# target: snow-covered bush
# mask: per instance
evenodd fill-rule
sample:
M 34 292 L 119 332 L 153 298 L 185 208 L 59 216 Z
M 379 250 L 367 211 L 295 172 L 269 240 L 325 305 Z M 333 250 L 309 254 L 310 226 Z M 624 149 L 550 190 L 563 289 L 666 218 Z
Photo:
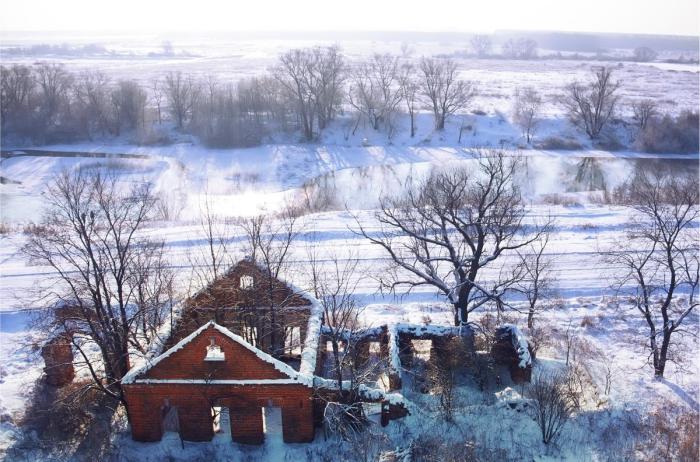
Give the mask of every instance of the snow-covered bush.
M 557 372 L 548 372 L 540 371 L 534 378 L 526 393 L 527 397 L 532 400 L 532 416 L 540 429 L 543 443 L 548 444 L 554 441 L 560 434 L 564 426 L 571 416 L 573 406 L 566 390 L 564 374 Z

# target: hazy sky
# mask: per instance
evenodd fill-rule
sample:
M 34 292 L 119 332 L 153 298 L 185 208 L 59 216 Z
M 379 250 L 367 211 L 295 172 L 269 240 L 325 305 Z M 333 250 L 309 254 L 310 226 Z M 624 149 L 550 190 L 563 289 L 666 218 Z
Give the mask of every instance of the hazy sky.
M 699 35 L 699 0 L 507 0 L 242 0 L 196 0 L 180 1 L 166 0 L 0 0 L 0 27 L 4 30 L 112 31 L 129 30 L 162 32 L 184 30 L 196 31 L 207 30 L 331 30 L 482 31 L 487 32 L 499 29 L 548 30 Z

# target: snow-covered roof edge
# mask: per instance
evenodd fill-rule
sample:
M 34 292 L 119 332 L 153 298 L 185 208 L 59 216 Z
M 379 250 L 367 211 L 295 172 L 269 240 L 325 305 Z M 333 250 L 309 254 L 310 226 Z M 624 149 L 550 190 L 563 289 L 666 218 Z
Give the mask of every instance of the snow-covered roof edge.
M 132 368 L 122 379 L 122 384 L 129 384 L 134 383 L 138 380 L 138 376 L 148 371 L 162 361 L 183 348 L 207 329 L 212 327 L 235 342 L 239 344 L 253 353 L 262 360 L 274 366 L 279 371 L 286 375 L 290 378 L 306 385 L 311 386 L 312 382 L 311 378 L 301 374 L 288 365 L 274 358 L 268 354 L 251 345 L 241 337 L 235 334 L 226 328 L 217 324 L 213 320 L 201 326 L 165 352 L 137 367 Z
M 520 329 L 515 324 L 503 324 L 500 328 L 510 332 L 512 344 L 519 358 L 519 367 L 524 369 L 532 364 L 532 360 L 529 349 L 529 343 L 527 339 Z
M 301 360 L 299 369 L 299 373 L 308 376 L 313 376 L 316 368 L 318 348 L 321 332 L 323 312 L 323 308 L 320 303 L 311 293 L 306 290 L 302 290 L 293 284 L 285 282 L 294 293 L 304 298 L 310 302 L 310 310 L 304 342 L 301 355 Z
M 399 353 L 400 349 L 399 347 L 398 328 L 398 324 L 390 324 L 388 328 L 389 355 L 390 359 L 389 363 L 391 371 L 389 371 L 399 375 L 401 371 L 401 363 Z

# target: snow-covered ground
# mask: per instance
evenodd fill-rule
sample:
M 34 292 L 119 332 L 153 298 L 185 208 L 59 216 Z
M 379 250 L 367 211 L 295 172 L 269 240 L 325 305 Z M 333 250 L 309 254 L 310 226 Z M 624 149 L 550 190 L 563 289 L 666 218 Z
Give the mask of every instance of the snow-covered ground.
M 306 194 L 327 193 L 334 199 L 325 209 L 300 218 L 300 234 L 292 254 L 293 264 L 284 276 L 302 288 L 308 286 L 306 256 L 312 244 L 322 256 L 361 256 L 359 271 L 366 276 L 356 291 L 368 326 L 401 321 L 450 324 L 452 312 L 434 292 L 426 287 L 398 299 L 379 292 L 377 278 L 389 263 L 385 254 L 355 233 L 359 222 L 371 233 L 375 225 L 372 217 L 379 195 L 399 192 L 407 179 L 421 177 L 434 168 L 450 168 L 475 162 L 470 147 L 503 145 L 511 154 L 525 157 L 518 179 L 528 202 L 527 221 L 534 222 L 551 216 L 557 221 L 546 253 L 553 257 L 559 306 L 546 313 L 541 320 L 552 330 L 551 342 L 541 353 L 539 367 L 557 367 L 562 357 L 559 336 L 571 325 L 598 355 L 590 363 L 591 380 L 600 390 L 606 365 L 614 372 L 610 394 L 591 403 L 568 429 L 567 445 L 552 456 L 574 460 L 600 460 L 612 415 L 645 408 L 663 399 L 698 410 L 698 344 L 691 335 L 683 340 L 688 360 L 684 368 L 670 368 L 665 381 L 654 381 L 639 339 L 645 327 L 627 305 L 614 303 L 611 282 L 618 269 L 603 261 L 601 253 L 615 244 L 630 216 L 624 208 L 600 203 L 601 187 L 575 181 L 583 159 L 593 158 L 609 192 L 624 181 L 638 163 L 651 163 L 683 171 L 698 171 L 698 155 L 652 155 L 633 152 L 598 151 L 562 117 L 561 109 L 552 103 L 537 137 L 572 137 L 584 147 L 577 151 L 517 150 L 523 139 L 508 118 L 514 86 L 534 85 L 552 101 L 566 82 L 586 76 L 593 63 L 574 61 L 520 61 L 459 59 L 464 77 L 474 80 L 481 90 L 472 108 L 484 111 L 483 115 L 470 113 L 451 119 L 444 133 L 433 132 L 429 115 L 420 113 L 416 137 L 408 137 L 405 117 L 397 119 L 397 136 L 362 127 L 351 137 L 348 117 L 335 121 L 315 144 L 299 144 L 285 136 L 257 148 L 213 150 L 188 141 L 161 147 L 133 146 L 128 141 L 40 147 L 48 154 L 0 159 L 0 221 L 9 231 L 0 235 L 0 454 L 17 439 L 16 420 L 43 365 L 37 349 L 43 334 L 31 329 L 31 317 L 42 313 L 35 289 L 51 282 L 49 269 L 29 263 L 18 253 L 25 240 L 23 227 L 41 216 L 47 183 L 61 170 L 98 167 L 118 175 L 122 182 L 150 180 L 172 214 L 151 224 L 143 231 L 164 240 L 171 263 L 184 287 L 191 274 L 191 254 L 205 244 L 198 220 L 203 202 L 208 201 L 221 222 L 233 217 L 273 211 L 290 202 L 299 202 Z M 225 47 L 191 47 L 192 56 L 158 59 L 118 57 L 65 60 L 70 70 L 99 67 L 115 78 L 137 76 L 144 80 L 173 69 L 230 78 L 259 73 L 274 63 L 276 54 L 292 46 L 307 46 L 313 43 L 269 42 L 229 44 Z M 493 397 L 464 386 L 463 406 L 455 427 L 442 429 L 446 438 L 471 437 L 529 460 L 544 454 L 532 420 L 507 404 L 519 401 L 517 387 L 500 391 Z M 135 444 L 124 430 L 114 437 L 115 451 L 126 460 L 172 460 L 224 458 L 284 460 L 308 459 L 334 453 L 334 442 L 324 442 L 321 434 L 313 445 L 291 445 L 282 449 L 274 437 L 260 450 L 233 448 L 225 435 L 218 435 L 212 444 L 187 443 L 184 451 L 173 434 L 157 444 Z M 698 65 L 648 65 L 624 63 L 617 68 L 627 98 L 656 97 L 667 110 L 697 109 L 700 98 Z M 428 397 L 412 392 L 416 412 L 402 421 L 392 422 L 383 434 L 394 448 L 420 434 L 423 418 L 436 421 Z M 399 51 L 400 43 L 352 42 L 343 49 L 352 59 L 376 51 Z M 416 46 L 415 55 L 457 51 L 465 45 L 446 46 L 433 43 Z M 110 157 L 64 156 L 66 151 L 114 154 Z M 456 141 L 461 123 L 471 126 L 461 144 Z M 229 235 L 234 252 L 241 233 L 232 227 Z M 687 325 L 697 335 L 698 318 L 694 314 Z M 3 63 L 26 62 L 26 58 L 3 58 Z M 142 158 L 124 157 L 120 154 L 139 154 Z M 522 316 L 513 320 L 522 326 Z
M 331 179 L 339 210 L 309 214 L 300 219 L 300 234 L 292 257 L 294 264 L 285 276 L 301 287 L 308 286 L 304 264 L 309 245 L 315 245 L 322 256 L 361 255 L 360 271 L 366 276 L 355 294 L 366 307 L 363 315 L 368 326 L 401 321 L 450 324 L 451 310 L 432 290 L 425 288 L 398 299 L 378 292 L 377 277 L 389 263 L 384 253 L 353 232 L 359 221 L 372 233 L 372 209 L 379 195 L 398 191 L 407 177 L 423 175 L 431 168 L 474 162 L 471 153 L 463 147 L 426 147 L 302 145 L 271 145 L 245 150 L 212 151 L 185 145 L 157 148 L 87 145 L 48 147 L 52 152 L 62 150 L 144 154 L 144 159 L 24 156 L 2 160 L 2 176 L 19 183 L 0 185 L 3 220 L 11 229 L 0 237 L 0 355 L 4 358 L 0 380 L 0 412 L 7 417 L 0 438 L 8 445 L 15 429 L 9 422 L 20 413 L 33 381 L 39 376 L 42 363 L 34 342 L 42 336 L 28 327 L 28 309 L 40 310 L 41 306 L 34 298 L 34 289 L 46 283 L 49 269 L 32 265 L 17 255 L 25 239 L 22 230 L 24 224 L 39 217 L 43 201 L 41 195 L 53 175 L 60 170 L 100 166 L 119 174 L 123 182 L 152 180 L 158 192 L 177 202 L 179 217 L 150 224 L 144 231 L 164 240 L 181 282 L 190 276 L 189 254 L 205 243 L 196 219 L 202 199 L 211 200 L 220 219 L 274 209 L 300 196 L 300 188 L 310 180 Z M 587 191 L 577 191 L 574 179 L 581 158 L 595 156 L 602 166 L 609 189 L 620 183 L 644 154 L 584 151 L 563 153 L 527 151 L 527 167 L 520 179 L 529 202 L 527 220 L 539 221 L 550 215 L 557 221 L 547 253 L 554 256 L 558 295 L 562 305 L 543 316 L 548 326 L 561 331 L 571 323 L 596 350 L 607 352 L 606 360 L 616 372 L 607 407 L 630 410 L 664 398 L 698 409 L 697 360 L 691 353 L 684 369 L 670 369 L 664 382 L 653 381 L 644 350 L 635 341 L 645 328 L 628 308 L 611 303 L 611 281 L 616 269 L 603 261 L 600 253 L 614 244 L 630 215 L 621 207 L 591 203 Z M 218 454 L 226 448 L 223 437 L 210 447 L 187 444 L 190 450 L 179 453 L 179 440 L 168 438 L 147 450 L 153 461 L 165 456 L 186 457 L 191 451 Z M 472 406 L 464 409 L 462 419 L 499 420 L 511 412 L 505 406 L 487 406 L 471 400 Z M 123 458 L 135 460 L 143 454 L 143 445 L 130 444 L 125 432 L 118 434 L 116 443 Z M 692 168 L 698 156 L 671 156 L 662 161 L 681 169 Z M 556 193 L 568 197 L 569 206 L 547 204 L 544 198 Z M 414 432 L 419 414 L 391 426 Z M 602 358 L 592 364 L 593 381 L 602 386 Z M 323 446 L 290 449 L 290 455 L 323 450 Z M 561 358 L 561 352 L 554 342 L 543 357 Z M 521 418 L 528 433 L 536 430 L 529 418 Z M 598 449 L 588 447 L 580 434 L 579 443 L 587 447 L 591 459 Z M 687 339 L 686 349 L 697 351 L 697 344 Z M 265 457 L 266 446 L 250 457 Z M 231 229 L 231 242 L 237 242 L 237 230 Z M 540 449 L 536 444 L 529 449 L 535 456 Z M 688 325 L 697 326 L 697 316 Z

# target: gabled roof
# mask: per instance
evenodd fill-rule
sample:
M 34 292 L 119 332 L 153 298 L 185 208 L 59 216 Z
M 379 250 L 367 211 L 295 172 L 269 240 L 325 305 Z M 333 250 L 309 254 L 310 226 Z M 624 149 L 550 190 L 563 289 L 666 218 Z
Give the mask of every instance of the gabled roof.
M 271 360 L 276 361 L 298 375 L 310 385 L 312 382 L 317 360 L 317 353 L 323 314 L 323 309 L 319 301 L 310 293 L 281 278 L 278 279 L 295 293 L 309 302 L 310 312 L 307 329 L 301 356 L 301 363 L 298 371 L 264 353 L 256 348 L 257 353 L 268 356 Z M 155 337 L 148 346 L 146 354 L 132 359 L 132 368 L 122 379 L 122 383 L 133 383 L 139 375 L 153 367 L 156 360 L 167 353 L 172 354 L 179 345 L 191 341 L 200 329 L 205 329 L 208 323 L 186 337 L 163 353 L 167 341 L 173 333 L 173 327 L 179 323 L 186 308 L 186 302 L 179 302 L 172 308 L 171 312 L 159 328 Z M 251 263 L 259 267 L 252 259 L 246 258 L 233 265 L 227 272 L 231 272 L 236 267 L 245 263 Z M 240 337 L 221 326 L 217 327 L 228 331 L 230 335 L 235 336 L 244 341 L 247 348 L 254 348 Z M 195 298 L 208 289 L 203 287 L 190 298 Z
M 288 365 L 255 347 L 238 335 L 213 321 L 209 321 L 163 353 L 140 366 L 132 368 L 122 379 L 122 384 L 140 383 L 172 383 L 177 382 L 196 383 L 196 380 L 182 379 L 171 380 L 139 378 L 162 361 L 184 348 L 191 342 L 209 328 L 213 328 L 230 339 L 251 352 L 261 360 L 271 365 L 278 371 L 285 375 L 287 379 L 235 380 L 222 380 L 221 383 L 240 384 L 271 383 L 299 383 L 312 387 L 312 377 L 301 374 Z M 210 380 L 206 383 L 217 384 L 218 380 Z

